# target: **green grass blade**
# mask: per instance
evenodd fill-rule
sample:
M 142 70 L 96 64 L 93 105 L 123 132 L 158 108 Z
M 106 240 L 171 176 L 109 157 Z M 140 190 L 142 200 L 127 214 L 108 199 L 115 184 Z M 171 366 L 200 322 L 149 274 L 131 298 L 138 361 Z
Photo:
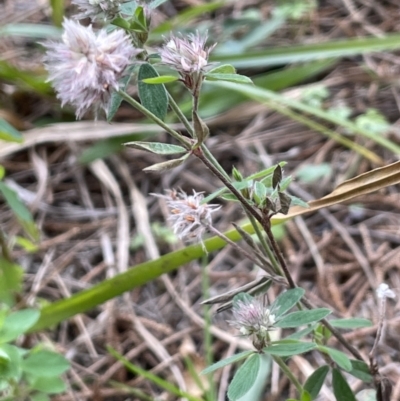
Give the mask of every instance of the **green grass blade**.
M 189 262 L 197 259 L 203 256 L 204 252 L 201 245 L 191 245 L 182 249 L 165 255 L 155 260 L 142 263 L 133 267 L 126 272 L 104 281 L 86 290 L 81 291 L 73 295 L 69 298 L 60 300 L 46 306 L 41 309 L 41 315 L 39 321 L 30 331 L 36 331 L 50 327 L 75 315 L 91 309 L 125 292 L 141 286 L 162 275 L 175 270 L 181 266 Z M 220 249 L 225 246 L 225 242 L 217 237 L 213 237 L 204 241 L 207 249 L 210 252 Z M 234 229 L 224 234 L 234 241 L 238 241 L 241 237 L 239 233 Z M 253 232 L 251 225 L 246 225 L 243 229 L 252 234 Z
M 23 23 L 14 23 L 3 25 L 0 29 L 0 37 L 11 36 L 20 36 L 25 37 L 31 39 L 56 39 L 61 37 L 62 31 L 61 29 L 50 25 L 37 24 Z
M 181 390 L 170 382 L 165 380 L 160 377 L 153 374 L 131 363 L 125 358 L 111 347 L 107 347 L 108 352 L 122 363 L 126 368 L 132 372 L 141 376 L 152 382 L 161 388 L 176 396 L 186 398 L 190 401 L 203 401 L 202 399 L 194 396 L 186 392 Z
M 268 90 L 251 85 L 245 85 L 235 84 L 231 82 L 220 82 L 209 82 L 208 84 L 230 89 L 236 90 L 252 99 L 262 103 L 266 103 L 270 106 L 275 103 L 278 106 L 288 107 L 299 111 L 313 115 L 324 120 L 341 126 L 355 133 L 357 133 L 371 140 L 396 154 L 400 154 L 400 146 L 384 137 L 371 132 L 360 127 L 348 120 L 337 117 L 331 113 L 315 107 L 310 106 L 297 100 L 290 99 L 284 96 Z
M 333 60 L 321 60 L 301 65 L 292 66 L 276 71 L 263 74 L 254 78 L 253 81 L 256 86 L 267 89 L 277 91 L 290 87 L 310 79 L 332 67 L 337 62 Z M 244 94 L 231 90 L 227 90 L 223 92 L 218 89 L 211 86 L 205 85 L 201 95 L 200 106 L 201 114 L 203 118 L 211 118 L 236 106 L 249 99 Z M 188 114 L 191 109 L 191 102 L 189 102 L 181 108 Z
M 211 61 L 217 61 L 226 64 L 231 64 L 238 68 L 256 68 L 316 60 L 327 58 L 334 58 L 359 55 L 376 51 L 382 51 L 395 50 L 400 48 L 400 33 L 388 35 L 382 38 L 370 37 L 349 39 L 310 44 L 272 48 L 268 48 L 262 51 L 247 52 L 243 54 L 218 54 L 218 47 L 211 58 Z

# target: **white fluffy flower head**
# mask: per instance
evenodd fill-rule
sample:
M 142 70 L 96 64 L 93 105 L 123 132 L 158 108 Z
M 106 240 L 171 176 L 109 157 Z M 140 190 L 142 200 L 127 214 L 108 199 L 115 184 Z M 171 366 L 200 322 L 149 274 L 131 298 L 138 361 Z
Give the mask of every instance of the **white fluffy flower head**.
M 159 50 L 162 63 L 179 72 L 186 86 L 192 89 L 203 72 L 211 65 L 208 61 L 209 55 L 216 45 L 216 44 L 206 48 L 207 35 L 202 35 L 198 32 L 195 34 L 191 34 L 186 37 L 172 35 L 168 38 L 166 38 L 164 46 Z
M 170 211 L 169 221 L 172 222 L 174 233 L 178 235 L 179 238 L 190 242 L 200 242 L 204 246 L 202 238 L 207 229 L 207 226 L 212 224 L 212 214 L 216 211 L 220 209 L 220 205 L 202 203 L 204 197 L 202 192 L 197 192 L 193 190 L 193 195 L 189 195 L 182 191 L 169 190 L 167 195 L 153 194 L 164 199 L 165 199 Z
M 275 315 L 264 305 L 263 298 L 254 298 L 246 294 L 238 294 L 241 296 L 239 300 L 234 299 L 233 304 L 233 320 L 228 322 L 233 326 L 237 328 L 243 336 L 253 336 L 253 343 L 261 344 L 262 347 L 267 340 L 267 333 L 272 330 L 275 323 Z
M 112 90 L 119 90 L 119 81 L 134 56 L 142 51 L 133 47 L 129 38 L 124 31 L 117 29 L 109 34 L 104 30 L 100 30 L 96 35 L 91 26 L 85 27 L 74 21 L 65 19 L 63 24 L 64 30 L 62 37 L 62 42 L 52 42 L 43 44 L 48 48 L 45 58 L 45 66 L 49 73 L 49 79 L 52 83 L 63 106 L 68 103 L 75 107 L 77 118 L 81 118 L 87 110 L 93 107 L 96 113 L 100 107 L 107 113 Z

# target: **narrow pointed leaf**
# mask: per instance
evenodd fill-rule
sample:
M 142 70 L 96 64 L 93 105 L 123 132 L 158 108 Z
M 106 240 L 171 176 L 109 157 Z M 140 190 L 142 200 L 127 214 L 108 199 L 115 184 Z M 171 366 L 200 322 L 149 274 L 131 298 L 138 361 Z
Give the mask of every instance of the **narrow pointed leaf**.
M 216 67 L 210 70 L 207 74 L 236 74 L 236 70 L 235 67 L 229 64 L 225 64 Z
M 370 327 L 372 326 L 372 322 L 368 319 L 360 318 L 349 318 L 347 319 L 333 319 L 328 322 L 333 326 L 333 327 L 345 329 L 352 329 L 357 328 Z
M 109 107 L 107 111 L 107 122 L 111 122 L 119 108 L 122 102 L 122 98 L 120 94 L 116 91 L 112 91 L 111 98 Z M 120 82 L 123 89 L 125 91 L 131 79 L 133 74 L 131 72 L 126 75 L 126 76 L 122 78 Z
M 176 76 L 172 76 L 166 75 L 164 76 L 160 76 L 152 78 L 146 78 L 141 81 L 148 84 L 162 84 L 176 81 L 180 78 Z
M 19 222 L 26 232 L 35 240 L 39 238 L 39 233 L 32 216 L 30 212 L 19 198 L 16 192 L 7 186 L 4 182 L 0 182 L 0 193 L 4 198 L 9 206 L 12 210 L 17 218 Z
M 332 377 L 333 391 L 337 401 L 357 401 L 349 385 L 341 373 L 337 368 L 334 368 L 332 372 Z
M 318 395 L 322 387 L 327 375 L 329 371 L 329 367 L 327 366 L 322 366 L 316 370 L 309 376 L 304 385 L 304 389 L 308 391 L 311 395 L 311 399 L 314 400 Z
M 239 399 L 245 395 L 255 383 L 260 367 L 260 354 L 254 354 L 249 357 L 244 363 L 237 371 L 235 375 L 228 388 L 228 392 L 227 394 L 230 401 L 235 401 Z
M 296 289 L 291 289 L 284 292 L 279 295 L 271 305 L 270 309 L 271 313 L 275 314 L 276 320 L 283 315 L 299 302 L 305 293 L 305 290 L 301 288 L 294 288 Z
M 226 81 L 244 84 L 252 84 L 252 80 L 248 77 L 243 75 L 236 74 L 220 73 L 208 73 L 206 76 L 206 80 L 211 81 Z
M 282 179 L 282 169 L 278 164 L 274 171 L 272 179 L 272 185 L 274 189 L 279 185 Z
M 305 342 L 295 341 L 284 340 L 280 341 L 276 341 L 271 345 L 262 349 L 266 353 L 277 356 L 288 357 L 308 352 L 316 348 L 316 344 L 312 342 Z
M 367 383 L 371 382 L 373 378 L 370 373 L 369 366 L 363 361 L 355 360 L 351 360 L 352 368 L 349 372 L 351 375 Z
M 5 120 L 1 118 L 0 119 L 0 140 L 3 140 L 9 142 L 14 142 L 21 143 L 23 140 L 23 138 L 19 131 L 17 130 L 12 126 Z
M 255 352 L 250 350 L 248 351 L 244 351 L 240 353 L 234 355 L 217 362 L 203 370 L 200 374 L 205 375 L 213 372 L 218 369 L 222 368 L 230 364 L 232 364 L 241 360 L 249 356 Z
M 352 365 L 350 360 L 347 356 L 347 355 L 340 351 L 332 348 L 323 346 L 319 346 L 318 348 L 320 351 L 325 353 L 329 355 L 334 362 L 342 369 L 346 371 L 351 371 L 352 369 Z
M 276 327 L 285 328 L 294 328 L 319 321 L 329 315 L 332 312 L 326 308 L 319 308 L 319 309 L 299 311 L 291 313 L 285 316 L 277 322 L 275 324 Z
M 0 343 L 5 343 L 14 340 L 24 333 L 30 328 L 38 321 L 40 314 L 39 310 L 33 309 L 25 309 L 18 311 L 14 312 L 5 318 L 4 324 L 0 331 Z
M 148 151 L 152 153 L 163 155 L 167 155 L 183 153 L 188 152 L 185 148 L 181 146 L 163 143 L 153 142 L 148 142 L 134 141 L 132 142 L 125 143 L 125 147 L 126 146 L 132 147 L 136 149 Z
M 143 171 L 148 172 L 160 172 L 167 171 L 176 167 L 184 163 L 188 156 L 188 154 L 187 154 L 182 157 L 178 159 L 169 160 L 169 161 L 158 163 L 150 166 L 143 169 Z

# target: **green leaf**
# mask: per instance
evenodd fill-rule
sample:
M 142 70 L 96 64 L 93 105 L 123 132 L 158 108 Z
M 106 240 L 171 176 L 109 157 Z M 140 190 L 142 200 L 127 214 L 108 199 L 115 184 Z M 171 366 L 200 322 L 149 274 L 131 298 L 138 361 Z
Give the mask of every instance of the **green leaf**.
M 111 24 L 121 28 L 125 30 L 127 30 L 131 27 L 130 26 L 129 22 L 125 19 L 120 17 L 117 17 L 111 21 Z
M 153 85 L 143 82 L 144 79 L 158 77 L 159 75 L 155 69 L 149 64 L 145 63 L 140 66 L 138 74 L 138 85 L 139 97 L 141 102 L 143 106 L 163 121 L 167 113 L 168 105 L 168 96 L 165 87 L 162 85 Z
M 307 391 L 303 391 L 301 395 L 300 401 L 312 401 L 312 398 L 309 392 Z
M 132 147 L 136 149 L 148 151 L 156 154 L 165 155 L 178 154 L 182 153 L 186 153 L 188 151 L 184 147 L 170 144 L 154 142 L 148 142 L 134 141 L 125 143 L 125 147 L 126 146 Z
M 227 394 L 230 401 L 235 401 L 239 399 L 245 395 L 251 388 L 254 384 L 258 374 L 260 367 L 260 362 L 261 355 L 256 353 L 256 354 L 251 355 L 237 371 L 235 375 L 228 388 L 228 392 Z
M 317 309 L 293 312 L 287 315 L 277 322 L 275 324 L 276 327 L 285 328 L 294 328 L 319 321 L 329 315 L 332 312 L 326 308 L 319 308 Z
M 145 83 L 150 84 L 162 84 L 172 82 L 179 80 L 179 77 L 175 76 L 167 75 L 163 75 L 165 76 L 160 76 L 153 78 L 148 78 L 141 80 Z
M 21 143 L 23 142 L 23 138 L 21 134 L 12 126 L 5 120 L 2 118 L 0 118 L 0 139 L 9 142 L 14 142 Z
M 50 83 L 46 82 L 46 76 L 39 76 L 31 71 L 25 71 L 18 68 L 4 61 L 0 60 L 0 78 L 4 80 L 4 79 L 12 83 L 18 87 L 24 89 L 33 90 L 39 93 L 48 95 L 52 93 L 52 88 Z M 32 38 L 32 27 L 31 25 L 30 36 L 28 37 Z M 53 39 L 57 36 L 53 35 L 51 39 Z
M 218 66 L 210 70 L 207 74 L 236 74 L 236 70 L 235 67 L 229 64 L 225 64 Z
M 70 366 L 68 360 L 61 355 L 57 353 L 51 351 L 45 350 L 41 350 L 36 352 L 31 352 L 27 358 L 23 360 L 21 366 L 24 372 L 28 373 L 36 377 L 43 377 L 47 378 L 56 377 L 68 370 Z
M 22 286 L 23 270 L 21 266 L 12 263 L 5 259 L 0 257 L 0 302 L 2 302 L 9 306 L 14 306 L 15 302 L 15 295 L 21 290 Z
M 26 309 L 18 311 L 12 313 L 6 317 L 3 326 L 0 330 L 0 343 L 3 343 L 15 340 L 18 337 L 23 334 L 37 322 L 40 316 L 40 312 L 35 309 Z
M 48 395 L 43 393 L 37 393 L 32 395 L 31 394 L 29 401 L 50 401 L 50 399 Z
M 234 296 L 233 299 L 233 306 L 236 307 L 237 307 L 239 302 L 244 303 L 249 303 L 253 301 L 254 297 L 249 294 L 245 292 L 240 292 L 240 293 Z
M 299 340 L 303 337 L 304 337 L 314 331 L 315 327 L 315 325 L 309 325 L 309 326 L 290 335 L 285 337 L 285 339 L 288 339 Z
M 256 181 L 254 183 L 254 191 L 253 195 L 254 199 L 257 204 L 261 204 L 264 201 L 267 194 L 267 189 L 265 185 L 262 182 Z
M 318 348 L 320 351 L 325 353 L 329 355 L 334 362 L 341 368 L 346 371 L 350 371 L 352 369 L 352 365 L 350 360 L 347 356 L 347 355 L 340 351 L 329 347 L 323 346 L 319 346 Z
M 239 361 L 254 353 L 256 351 L 252 351 L 250 350 L 248 351 L 244 351 L 240 353 L 234 355 L 217 362 L 203 370 L 200 374 L 204 375 L 207 374 L 214 372 L 216 370 Z
M 305 293 L 304 289 L 298 287 L 298 288 L 288 290 L 280 294 L 270 306 L 271 313 L 275 314 L 275 318 L 277 319 L 283 315 L 287 312 L 294 306 L 298 303 Z
M 333 391 L 337 401 L 357 401 L 349 385 L 345 379 L 337 368 L 333 368 L 332 373 L 332 377 Z
M 5 170 L 4 166 L 0 165 L 0 180 L 2 180 L 4 178 L 5 174 Z
M 58 377 L 38 377 L 29 385 L 32 389 L 40 391 L 44 393 L 51 394 L 56 394 L 64 392 L 66 389 L 66 385 L 62 379 Z M 38 371 L 41 368 L 38 366 Z
M 346 329 L 350 329 L 368 327 L 372 327 L 372 323 L 369 319 L 359 318 L 348 318 L 344 319 L 333 319 L 328 322 L 333 326 L 333 327 Z
M 291 199 L 291 205 L 293 206 L 297 205 L 302 207 L 304 208 L 308 208 L 310 207 L 308 203 L 297 197 L 292 195 L 289 195 Z
M 52 10 L 52 19 L 55 26 L 61 27 L 63 21 L 64 13 L 64 0 L 51 0 L 50 2 Z
M 11 380 L 18 382 L 21 377 L 21 369 L 20 364 L 21 366 L 22 356 L 21 349 L 13 345 L 9 344 L 1 344 L 0 348 L 2 355 L 8 357 L 8 362 L 5 364 L 1 362 L 0 371 L 0 376 L 2 379 Z
M 236 74 L 218 73 L 207 73 L 205 77 L 207 81 L 226 81 L 244 84 L 253 84 L 252 80 L 248 77 L 243 75 Z
M 109 108 L 107 111 L 107 122 L 111 122 L 119 108 L 123 100 L 120 94 L 116 91 L 112 91 L 111 96 L 111 98 Z M 125 92 L 133 75 L 133 68 L 131 68 L 127 70 L 126 74 L 120 81 L 122 90 Z
M 311 397 L 313 401 L 318 395 L 322 387 L 326 377 L 329 371 L 329 366 L 324 365 L 320 367 L 313 372 L 307 379 L 305 384 L 304 385 L 304 389 L 310 393 Z
M 18 220 L 24 229 L 32 238 L 37 239 L 39 238 L 39 233 L 34 223 L 32 216 L 30 212 L 22 202 L 19 198 L 16 192 L 10 188 L 4 183 L 0 181 L 0 192 L 5 199 L 8 205 L 13 211 Z
M 136 20 L 135 22 L 139 25 L 141 33 L 142 32 L 147 32 L 147 23 L 145 14 L 143 6 L 137 6 L 136 10 L 135 11 L 134 16 Z
M 15 244 L 19 246 L 25 250 L 23 251 L 29 252 L 27 253 L 32 253 L 36 252 L 39 248 L 39 246 L 28 239 L 20 236 L 15 236 Z
M 7 371 L 9 368 L 10 362 L 11 360 L 8 354 L 0 347 L 0 377 L 3 378 L 7 377 Z
M 352 364 L 352 368 L 349 372 L 352 376 L 356 377 L 361 380 L 367 383 L 371 382 L 373 378 L 371 374 L 370 373 L 369 367 L 364 361 L 354 360 L 350 360 L 351 364 Z
M 164 172 L 179 166 L 184 163 L 184 161 L 188 158 L 189 154 L 186 154 L 180 158 L 167 161 L 155 164 L 150 166 L 143 169 L 143 171 L 148 172 Z
M 266 353 L 277 356 L 288 357 L 308 352 L 315 348 L 316 348 L 316 344 L 312 342 L 303 342 L 291 340 L 283 340 L 274 342 L 269 346 L 262 349 Z

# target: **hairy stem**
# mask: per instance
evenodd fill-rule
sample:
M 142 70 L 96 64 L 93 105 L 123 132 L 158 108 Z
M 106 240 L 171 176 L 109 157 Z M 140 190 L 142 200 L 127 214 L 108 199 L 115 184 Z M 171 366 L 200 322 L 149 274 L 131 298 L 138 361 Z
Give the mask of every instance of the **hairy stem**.
M 119 89 L 118 93 L 122 98 L 132 106 L 144 114 L 144 115 L 152 120 L 172 136 L 177 140 L 188 150 L 190 150 L 192 146 L 191 141 L 173 129 L 152 113 L 125 92 Z
M 289 368 L 280 357 L 274 356 L 273 355 L 273 359 L 278 365 L 291 382 L 293 383 L 297 390 L 300 396 L 303 392 L 303 388 L 301 384 L 294 375 Z

